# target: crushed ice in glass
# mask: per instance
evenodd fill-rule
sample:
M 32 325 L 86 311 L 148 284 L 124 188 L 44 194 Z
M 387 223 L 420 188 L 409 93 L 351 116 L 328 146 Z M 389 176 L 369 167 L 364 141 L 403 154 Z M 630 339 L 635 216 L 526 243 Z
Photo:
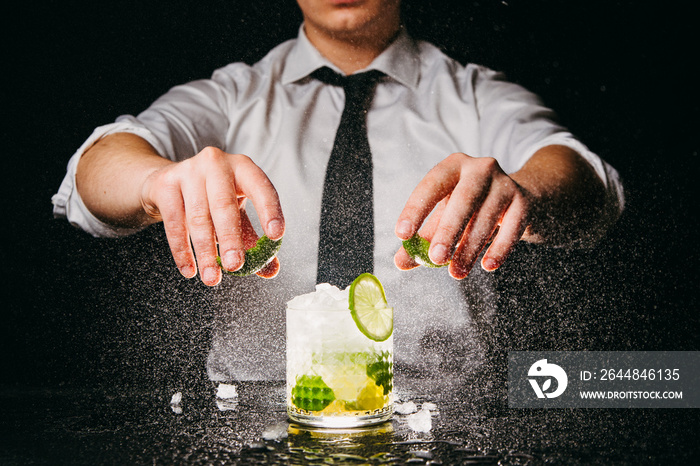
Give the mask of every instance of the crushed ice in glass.
M 309 311 L 326 311 L 331 310 L 344 311 L 348 310 L 349 288 L 341 290 L 335 286 L 326 283 L 316 284 L 315 292 L 300 295 L 295 297 L 287 303 L 288 307 L 294 309 L 303 309 Z

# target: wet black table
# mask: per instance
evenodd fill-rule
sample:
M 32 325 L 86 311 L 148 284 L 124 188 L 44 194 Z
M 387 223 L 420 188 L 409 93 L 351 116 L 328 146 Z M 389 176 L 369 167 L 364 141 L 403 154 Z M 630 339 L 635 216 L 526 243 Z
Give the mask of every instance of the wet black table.
M 233 402 L 221 403 L 213 386 L 204 380 L 178 388 L 183 397 L 178 407 L 170 404 L 176 388 L 122 389 L 115 387 L 73 388 L 69 387 L 39 388 L 8 386 L 0 388 L 0 446 L 0 464 L 48 464 L 366 464 L 698 464 L 697 430 L 700 418 L 696 409 L 510 409 L 501 389 L 484 390 L 484 386 L 445 385 L 435 380 L 398 377 L 396 394 L 400 402 L 433 403 L 430 429 L 412 428 L 407 414 L 395 414 L 390 422 L 366 429 L 334 431 L 306 429 L 286 421 L 283 382 L 242 382 L 237 385 L 238 397 Z

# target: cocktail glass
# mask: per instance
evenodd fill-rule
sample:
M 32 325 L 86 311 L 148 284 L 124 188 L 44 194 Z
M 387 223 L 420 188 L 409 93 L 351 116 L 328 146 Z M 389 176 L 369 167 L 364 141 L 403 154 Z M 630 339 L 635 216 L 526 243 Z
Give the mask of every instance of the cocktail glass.
M 393 335 L 382 341 L 374 341 L 361 332 L 348 310 L 348 289 L 342 290 L 327 284 L 319 284 L 313 293 L 299 296 L 288 302 L 286 313 L 287 337 L 287 410 L 290 420 L 303 424 L 318 427 L 350 428 L 377 424 L 388 420 L 393 412 Z

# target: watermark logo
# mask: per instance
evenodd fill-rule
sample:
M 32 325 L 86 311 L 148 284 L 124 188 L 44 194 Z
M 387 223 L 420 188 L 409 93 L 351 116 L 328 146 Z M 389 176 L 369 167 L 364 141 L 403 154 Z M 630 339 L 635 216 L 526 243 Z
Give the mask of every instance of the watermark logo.
M 700 351 L 508 351 L 508 406 L 514 408 L 556 409 L 561 408 L 700 408 Z
M 558 365 L 547 362 L 547 359 L 542 359 L 535 362 L 530 368 L 528 372 L 528 377 L 536 377 L 528 379 L 538 398 L 555 398 L 561 395 L 566 389 L 568 382 L 568 378 L 565 371 Z M 556 387 L 553 391 L 549 391 L 552 387 L 552 379 L 556 380 Z M 542 385 L 539 384 L 538 379 L 542 379 Z

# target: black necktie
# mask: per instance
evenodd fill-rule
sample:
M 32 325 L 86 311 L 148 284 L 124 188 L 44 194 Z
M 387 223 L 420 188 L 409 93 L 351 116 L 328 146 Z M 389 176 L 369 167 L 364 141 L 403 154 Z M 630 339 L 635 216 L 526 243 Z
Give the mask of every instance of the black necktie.
M 367 137 L 366 115 L 371 103 L 376 83 L 384 75 L 377 70 L 348 76 L 342 76 L 327 68 L 322 68 L 313 73 L 313 77 L 329 84 L 344 87 L 345 104 L 326 171 L 322 200 L 318 257 L 317 283 L 329 283 L 345 289 L 360 273 L 373 272 L 374 228 L 372 171 L 372 158 Z

